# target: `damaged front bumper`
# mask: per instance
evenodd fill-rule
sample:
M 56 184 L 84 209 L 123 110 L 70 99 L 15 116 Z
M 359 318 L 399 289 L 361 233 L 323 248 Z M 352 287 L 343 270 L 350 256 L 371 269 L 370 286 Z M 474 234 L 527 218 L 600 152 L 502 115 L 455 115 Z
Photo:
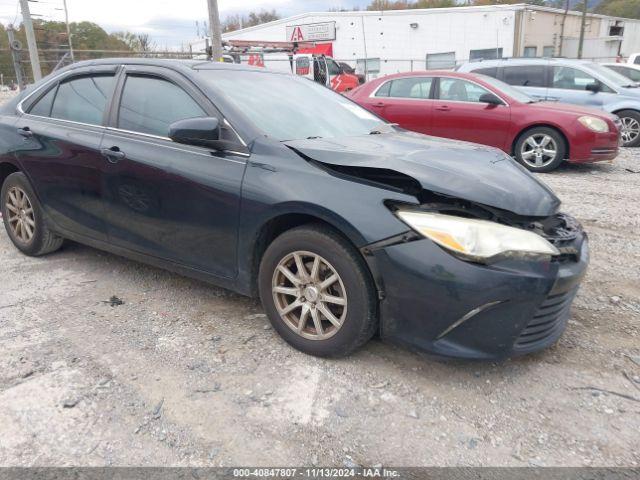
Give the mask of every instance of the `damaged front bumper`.
M 546 348 L 558 340 L 565 328 L 571 305 L 588 265 L 589 251 L 586 236 L 582 231 L 572 242 L 573 254 L 561 256 L 549 261 L 518 259 L 504 259 L 489 265 L 466 262 L 452 255 L 428 239 L 414 240 L 388 245 L 366 252 L 382 292 L 380 305 L 381 337 L 417 349 L 440 355 L 473 359 L 496 359 L 529 353 Z

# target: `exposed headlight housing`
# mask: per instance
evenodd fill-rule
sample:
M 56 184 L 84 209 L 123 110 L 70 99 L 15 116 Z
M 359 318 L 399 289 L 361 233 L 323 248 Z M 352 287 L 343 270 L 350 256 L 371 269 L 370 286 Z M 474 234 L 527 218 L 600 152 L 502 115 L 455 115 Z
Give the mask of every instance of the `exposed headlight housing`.
M 605 133 L 609 132 L 609 127 L 606 121 L 596 117 L 588 116 L 581 116 L 578 120 L 583 126 L 595 132 L 601 133 Z
M 533 232 L 503 225 L 490 221 L 466 218 L 432 212 L 426 212 L 411 210 L 398 210 L 396 213 L 400 219 L 410 226 L 413 230 L 430 239 L 442 247 L 470 260 L 485 263 L 494 257 L 509 256 L 543 256 L 548 257 L 560 254 L 559 250 L 541 236 Z

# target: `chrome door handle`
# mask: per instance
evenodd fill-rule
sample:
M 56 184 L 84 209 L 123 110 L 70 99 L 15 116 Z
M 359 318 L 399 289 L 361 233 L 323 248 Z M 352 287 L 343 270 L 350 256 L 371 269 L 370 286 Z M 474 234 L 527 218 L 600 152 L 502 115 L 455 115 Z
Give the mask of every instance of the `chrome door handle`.
M 124 152 L 120 151 L 118 147 L 114 146 L 115 147 L 101 149 L 101 154 L 109 160 L 109 162 L 114 163 L 114 164 L 127 157 Z
M 33 133 L 28 126 L 24 126 L 26 127 L 18 128 L 17 130 L 18 134 L 26 138 L 34 137 L 33 136 L 34 134 Z

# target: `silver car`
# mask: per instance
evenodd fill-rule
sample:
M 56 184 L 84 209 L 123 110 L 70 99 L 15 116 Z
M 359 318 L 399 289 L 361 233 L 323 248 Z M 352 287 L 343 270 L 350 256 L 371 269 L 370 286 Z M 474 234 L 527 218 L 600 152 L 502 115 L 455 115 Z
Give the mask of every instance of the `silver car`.
M 618 115 L 622 121 L 621 135 L 624 146 L 633 147 L 640 145 L 640 89 L 637 84 L 628 78 L 606 67 L 589 61 L 562 59 L 530 59 L 520 58 L 470 62 L 462 65 L 457 71 L 480 73 L 497 78 L 522 90 L 531 96 L 542 101 L 556 101 L 594 107 Z
M 626 77 L 636 83 L 640 83 L 640 64 L 636 65 L 637 64 L 613 63 L 603 63 L 602 65 Z

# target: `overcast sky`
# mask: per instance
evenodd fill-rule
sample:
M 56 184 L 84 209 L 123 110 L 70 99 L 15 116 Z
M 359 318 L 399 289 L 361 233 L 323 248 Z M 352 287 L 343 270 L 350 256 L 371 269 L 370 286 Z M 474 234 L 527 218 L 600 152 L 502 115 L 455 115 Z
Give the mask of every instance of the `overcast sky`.
M 149 33 L 160 47 L 177 47 L 196 37 L 196 20 L 201 22 L 207 19 L 207 0 L 67 0 L 70 21 L 91 21 L 97 23 L 110 32 L 121 30 Z M 247 12 L 252 10 L 275 9 L 284 17 L 310 11 L 323 11 L 333 7 L 351 8 L 355 6 L 367 6 L 370 0 L 219 0 L 220 14 L 223 19 L 228 14 Z M 62 0 L 42 0 L 38 2 L 30 1 L 31 11 L 35 18 L 42 18 L 50 20 L 63 20 Z M 5 24 L 15 22 L 20 24 L 21 18 L 17 8 L 18 0 L 0 0 L 0 20 Z

